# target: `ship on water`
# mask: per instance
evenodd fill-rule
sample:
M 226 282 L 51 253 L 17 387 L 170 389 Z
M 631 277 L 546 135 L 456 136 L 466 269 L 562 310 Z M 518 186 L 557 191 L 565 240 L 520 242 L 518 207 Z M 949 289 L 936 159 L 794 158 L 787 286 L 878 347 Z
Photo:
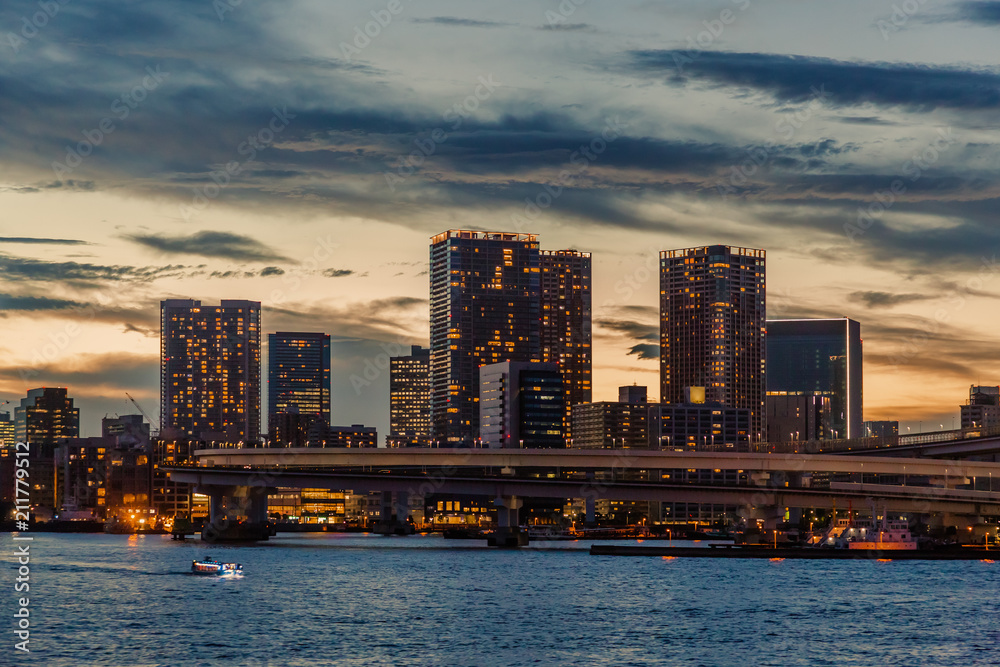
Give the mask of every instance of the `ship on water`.
M 806 544 L 811 547 L 884 551 L 897 550 L 916 550 L 919 544 L 910 531 L 908 523 L 904 519 L 893 520 L 888 517 L 888 512 L 883 511 L 882 516 L 877 518 L 874 511 L 872 519 L 844 517 L 836 518 L 831 522 L 831 526 L 823 533 L 810 537 Z

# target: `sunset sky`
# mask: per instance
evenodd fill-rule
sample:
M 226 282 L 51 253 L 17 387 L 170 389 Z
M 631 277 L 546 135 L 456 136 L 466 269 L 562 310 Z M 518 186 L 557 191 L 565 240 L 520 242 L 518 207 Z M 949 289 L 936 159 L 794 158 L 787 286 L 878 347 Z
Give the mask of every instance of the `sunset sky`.
M 388 427 L 388 378 L 379 355 L 428 342 L 428 245 L 431 234 L 455 228 L 534 232 L 545 249 L 573 248 L 594 253 L 594 400 L 614 400 L 618 384 L 645 383 L 658 398 L 658 250 L 719 243 L 767 249 L 768 317 L 850 316 L 862 322 L 865 419 L 900 419 L 904 430 L 950 428 L 971 384 L 999 384 L 1000 212 L 1000 70 L 997 66 L 1000 2 L 948 2 L 751 0 L 499 2 L 412 0 L 326 2 L 52 0 L 49 17 L 35 1 L 9 0 L 0 7 L 0 400 L 15 403 L 33 386 L 67 386 L 82 410 L 83 435 L 97 435 L 104 414 L 131 413 L 126 390 L 156 417 L 158 410 L 159 300 L 242 298 L 262 301 L 264 331 L 324 331 L 333 335 L 333 422 Z

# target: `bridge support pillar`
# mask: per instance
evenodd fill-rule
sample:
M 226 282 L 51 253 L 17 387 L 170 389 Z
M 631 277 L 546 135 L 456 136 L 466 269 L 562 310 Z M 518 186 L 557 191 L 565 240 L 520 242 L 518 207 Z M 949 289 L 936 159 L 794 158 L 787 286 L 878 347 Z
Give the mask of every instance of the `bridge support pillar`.
M 494 503 L 497 507 L 497 525 L 492 536 L 488 538 L 488 545 L 496 547 L 513 547 L 526 546 L 528 542 L 528 534 L 521 530 L 518 524 L 518 511 L 523 504 L 523 500 L 515 496 L 505 496 L 494 499 Z
M 267 506 L 268 490 L 262 487 L 230 486 L 209 486 L 198 490 L 209 496 L 209 518 L 202 531 L 202 540 L 210 542 L 225 541 L 233 542 L 266 540 L 274 533 L 267 519 Z
M 415 533 L 415 528 L 412 522 L 408 520 L 409 514 L 409 497 L 407 492 L 396 492 L 395 503 L 393 503 L 393 492 L 389 491 L 381 491 L 380 516 L 379 521 L 375 527 L 375 532 L 382 535 L 409 535 Z

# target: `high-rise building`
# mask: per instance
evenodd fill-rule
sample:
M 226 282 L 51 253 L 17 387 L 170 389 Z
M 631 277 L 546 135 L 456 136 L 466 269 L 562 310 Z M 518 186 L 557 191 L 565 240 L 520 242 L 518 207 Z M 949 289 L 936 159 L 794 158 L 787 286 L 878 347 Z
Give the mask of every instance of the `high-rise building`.
M 409 356 L 390 357 L 390 433 L 387 439 L 388 446 L 396 447 L 413 446 L 428 446 L 430 438 L 430 377 L 429 373 L 430 349 L 414 345 Z
M 540 262 L 537 236 L 532 234 L 450 230 L 432 237 L 430 248 L 430 336 L 431 344 L 430 383 L 431 437 L 441 446 L 472 446 L 479 432 L 479 367 L 505 361 L 538 361 L 540 357 L 539 333 L 540 323 Z
M 644 449 L 648 447 L 647 431 L 649 404 L 647 400 L 647 386 L 620 386 L 618 403 L 609 401 L 578 404 L 572 407 L 573 435 L 570 445 L 575 448 Z
M 48 388 L 31 389 L 15 409 L 15 441 L 28 443 L 31 478 L 30 500 L 32 504 L 57 509 L 61 501 L 61 496 L 55 464 L 56 447 L 66 439 L 79 437 L 79 410 L 65 388 Z
M 683 402 L 654 405 L 649 408 L 649 449 L 670 450 L 747 452 L 750 448 L 750 409 L 724 406 L 720 402 L 706 400 L 705 387 L 691 387 L 685 389 Z
M 542 361 L 558 364 L 562 375 L 565 395 L 565 412 L 563 422 L 563 439 L 571 439 L 571 406 L 592 401 L 592 309 L 591 286 L 591 254 L 572 250 L 544 251 L 540 252 L 541 296 L 540 340 Z
M 750 439 L 757 442 L 764 436 L 765 358 L 765 250 L 714 245 L 660 252 L 660 345 L 661 401 L 665 403 L 683 403 L 685 387 L 705 387 L 707 401 L 714 401 L 726 407 L 750 410 Z
M 855 438 L 864 437 L 862 409 L 862 342 L 859 322 L 847 318 L 767 320 L 767 393 L 807 392 L 819 396 L 829 396 L 831 400 L 831 439 Z
M 539 362 L 504 362 L 480 367 L 480 423 L 483 446 L 489 448 L 554 448 L 565 447 L 562 428 L 565 411 L 564 404 L 563 376 L 558 364 Z
M 15 423 L 9 412 L 0 412 L 0 447 L 7 445 L 13 445 L 16 441 L 15 436 L 16 432 Z
M 170 299 L 161 302 L 161 365 L 160 372 L 161 418 L 165 434 L 210 439 L 224 439 L 232 441 L 258 442 L 260 438 L 261 380 L 260 302 L 224 299 L 219 306 L 202 306 L 199 301 Z
M 276 437 L 276 415 L 283 413 L 297 413 L 302 419 L 311 417 L 329 424 L 331 407 L 331 352 L 330 335 L 323 333 L 279 332 L 268 334 L 268 432 L 273 441 Z

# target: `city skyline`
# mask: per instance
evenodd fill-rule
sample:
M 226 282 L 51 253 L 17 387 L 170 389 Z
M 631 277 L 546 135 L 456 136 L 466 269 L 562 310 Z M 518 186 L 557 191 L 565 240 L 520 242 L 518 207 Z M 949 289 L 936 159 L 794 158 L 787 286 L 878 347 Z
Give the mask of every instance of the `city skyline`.
M 770 259 L 768 317 L 850 317 L 865 326 L 865 418 L 901 420 L 901 430 L 946 426 L 969 385 L 998 382 L 994 305 L 1000 292 L 995 259 L 998 133 L 991 120 L 1000 79 L 991 56 L 996 23 L 974 3 L 952 2 L 894 17 L 893 3 L 853 0 L 801 10 L 788 3 L 581 3 L 540 7 L 433 1 L 409 4 L 366 38 L 372 8 L 298 4 L 282 9 L 195 1 L 117 9 L 99 1 L 91 12 L 60 4 L 58 15 L 20 35 L 38 5 L 13 1 L 0 9 L 0 21 L 18 40 L 5 39 L 0 166 L 0 315 L 2 319 L 0 394 L 7 401 L 38 385 L 68 385 L 84 412 L 83 433 L 95 435 L 103 414 L 128 411 L 127 390 L 148 410 L 156 409 L 157 301 L 172 298 L 262 300 L 264 331 L 325 331 L 333 336 L 334 423 L 372 422 L 388 433 L 387 415 L 388 372 L 376 364 L 387 351 L 428 344 L 426 239 L 448 227 L 539 233 L 545 246 L 593 253 L 593 400 L 613 400 L 617 386 L 636 382 L 656 388 L 656 252 L 711 243 L 766 248 Z

